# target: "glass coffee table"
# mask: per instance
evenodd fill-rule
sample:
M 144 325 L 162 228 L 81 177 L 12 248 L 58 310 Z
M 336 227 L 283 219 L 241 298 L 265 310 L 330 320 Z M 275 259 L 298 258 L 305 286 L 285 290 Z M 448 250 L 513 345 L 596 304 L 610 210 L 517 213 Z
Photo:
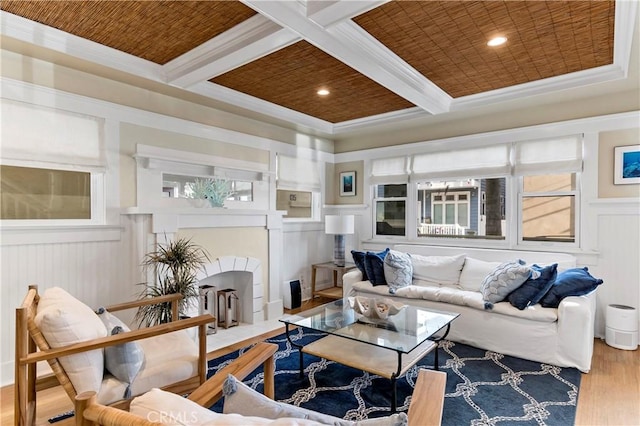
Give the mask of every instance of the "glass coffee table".
M 344 298 L 297 314 L 284 316 L 280 321 L 285 323 L 287 338 L 291 345 L 299 349 L 300 363 L 300 377 L 304 375 L 303 353 L 316 356 L 387 378 L 392 381 L 392 392 L 391 409 L 394 413 L 397 409 L 397 397 L 396 380 L 429 353 L 435 349 L 434 369 L 438 370 L 438 342 L 447 336 L 452 323 L 460 314 L 433 310 L 407 305 L 396 314 L 384 319 L 371 319 L 357 313 L 350 307 Z M 300 327 L 325 333 L 326 336 L 304 346 L 291 341 L 290 330 L 292 326 Z

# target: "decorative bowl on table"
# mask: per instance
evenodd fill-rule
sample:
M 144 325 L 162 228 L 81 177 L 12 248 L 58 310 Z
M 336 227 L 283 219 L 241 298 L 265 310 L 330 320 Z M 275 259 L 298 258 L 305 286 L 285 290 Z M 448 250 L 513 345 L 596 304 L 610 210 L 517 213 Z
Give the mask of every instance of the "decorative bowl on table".
M 349 297 L 348 299 L 350 307 L 356 312 L 368 318 L 375 319 L 385 319 L 389 316 L 395 315 L 403 309 L 406 305 L 392 300 L 388 298 L 369 298 L 361 296 L 354 297 Z

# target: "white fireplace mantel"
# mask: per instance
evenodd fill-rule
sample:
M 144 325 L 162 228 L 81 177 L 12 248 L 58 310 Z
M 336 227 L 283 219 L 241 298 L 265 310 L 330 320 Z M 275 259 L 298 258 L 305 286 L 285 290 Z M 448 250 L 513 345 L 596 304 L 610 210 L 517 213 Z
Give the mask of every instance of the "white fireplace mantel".
M 155 236 L 155 242 L 159 241 L 181 229 L 197 228 L 259 227 L 268 230 L 268 275 L 269 279 L 268 288 L 268 298 L 264 307 L 265 316 L 267 320 L 280 318 L 283 313 L 283 304 L 280 285 L 281 279 L 283 244 L 282 228 L 284 211 L 259 210 L 251 209 L 201 208 L 147 208 L 134 207 L 125 209 L 122 214 L 129 215 L 142 215 L 151 216 L 151 231 Z
M 124 213 L 131 215 L 152 215 L 152 233 L 175 233 L 178 229 L 193 228 L 244 227 L 264 227 L 268 229 L 282 229 L 282 216 L 287 212 L 249 209 L 205 208 L 143 208 L 134 207 L 125 209 Z

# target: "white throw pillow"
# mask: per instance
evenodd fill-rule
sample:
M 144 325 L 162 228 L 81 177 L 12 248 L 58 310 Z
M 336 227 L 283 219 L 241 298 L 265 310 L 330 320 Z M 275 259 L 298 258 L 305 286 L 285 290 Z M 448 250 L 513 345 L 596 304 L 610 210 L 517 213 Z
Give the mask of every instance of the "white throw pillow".
M 280 418 L 275 420 L 261 417 L 244 416 L 239 414 L 222 414 L 211 411 L 179 395 L 155 388 L 133 400 L 129 409 L 131 413 L 150 421 L 167 425 L 186 426 L 193 426 L 197 425 L 206 426 L 227 426 L 236 425 L 240 426 L 259 425 L 288 426 L 318 426 L 317 422 L 300 418 Z
M 107 333 L 105 326 L 92 309 L 72 296 L 64 290 L 58 287 L 47 289 L 39 298 L 37 313 L 34 320 L 50 347 L 57 348 L 84 341 L 105 337 Z M 61 357 L 60 362 L 78 394 L 87 391 L 99 392 L 103 376 L 104 364 L 103 349 L 97 349 L 92 351 Z
M 413 266 L 413 276 L 414 280 L 418 280 L 417 284 L 435 285 L 444 286 L 458 286 L 461 272 L 465 259 L 465 255 L 447 256 L 424 256 L 412 254 L 411 258 Z
M 463 268 L 460 275 L 460 281 L 459 283 L 462 289 L 470 291 L 481 291 L 483 280 L 496 269 L 500 264 L 500 262 L 488 262 L 469 257 L 466 257 Z
M 284 403 L 274 401 L 254 390 L 237 379 L 232 375 L 228 375 L 223 387 L 223 393 L 225 397 L 223 412 L 227 414 L 234 413 L 246 416 L 254 416 L 283 421 L 294 421 L 294 424 L 307 424 L 305 423 L 295 423 L 303 419 L 315 425 L 320 424 L 338 426 L 405 426 L 409 423 L 406 413 L 397 413 L 383 417 L 354 421 L 344 420 L 340 418 Z

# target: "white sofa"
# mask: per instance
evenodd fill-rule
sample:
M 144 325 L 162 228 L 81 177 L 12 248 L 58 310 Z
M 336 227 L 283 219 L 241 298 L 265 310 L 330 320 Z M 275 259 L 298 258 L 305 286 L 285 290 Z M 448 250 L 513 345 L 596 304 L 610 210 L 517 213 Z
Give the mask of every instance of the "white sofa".
M 389 297 L 407 304 L 444 311 L 455 312 L 461 314 L 452 325 L 447 339 L 503 354 L 562 367 L 574 367 L 584 372 L 590 371 L 593 349 L 596 302 L 595 291 L 583 296 L 573 296 L 563 299 L 557 308 L 544 308 L 539 304 L 520 310 L 514 307 L 507 301 L 496 303 L 491 310 L 485 309 L 481 293 L 451 286 L 438 286 L 428 287 L 413 285 L 400 289 L 394 294 L 390 294 L 388 285 L 373 286 L 369 281 L 362 281 L 362 273 L 356 268 L 343 276 L 344 296 Z M 467 257 L 488 262 L 502 262 L 523 259 L 529 264 L 537 263 L 541 265 L 558 263 L 558 271 L 575 267 L 575 257 L 564 253 L 534 252 L 507 250 L 408 245 L 395 245 L 393 249 L 402 252 L 424 256 L 453 256 L 463 254 Z

